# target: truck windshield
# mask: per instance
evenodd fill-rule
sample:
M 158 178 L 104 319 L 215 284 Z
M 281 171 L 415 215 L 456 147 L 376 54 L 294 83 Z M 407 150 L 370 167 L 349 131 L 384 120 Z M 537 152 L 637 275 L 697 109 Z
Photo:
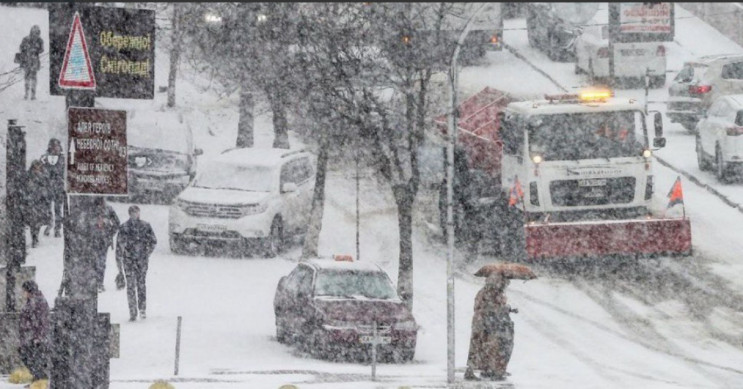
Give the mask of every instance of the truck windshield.
M 558 114 L 545 115 L 532 117 L 529 124 L 528 139 L 530 156 L 540 155 L 544 161 L 572 160 L 640 156 L 645 146 L 637 140 L 637 131 L 642 132 L 643 115 L 639 112 L 633 111 L 619 111 L 615 112 Z

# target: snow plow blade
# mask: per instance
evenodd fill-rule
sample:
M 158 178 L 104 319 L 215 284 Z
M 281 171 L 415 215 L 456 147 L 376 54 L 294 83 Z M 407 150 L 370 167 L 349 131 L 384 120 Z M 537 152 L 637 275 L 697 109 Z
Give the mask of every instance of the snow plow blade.
M 691 231 L 689 219 L 658 219 L 602 221 L 531 224 L 525 226 L 526 240 L 526 252 L 528 259 L 538 259 L 622 255 L 639 256 L 662 255 L 691 255 Z

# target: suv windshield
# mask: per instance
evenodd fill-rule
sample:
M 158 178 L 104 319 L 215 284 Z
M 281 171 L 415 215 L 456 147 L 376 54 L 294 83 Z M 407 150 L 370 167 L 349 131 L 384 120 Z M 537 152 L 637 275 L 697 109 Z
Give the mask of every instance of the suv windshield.
M 644 147 L 636 138 L 636 129 L 641 129 L 643 117 L 640 112 L 630 111 L 543 115 L 530 118 L 528 137 L 530 156 L 539 155 L 546 161 L 589 159 L 640 156 Z
M 319 271 L 315 281 L 315 296 L 349 297 L 360 296 L 376 299 L 392 299 L 398 296 L 387 276 L 383 273 L 379 272 L 357 271 Z
M 193 186 L 198 188 L 221 189 L 228 189 L 259 192 L 271 192 L 274 181 L 274 177 L 272 169 L 268 167 L 258 166 L 241 166 L 232 164 L 220 163 L 212 163 L 203 170 L 196 178 Z

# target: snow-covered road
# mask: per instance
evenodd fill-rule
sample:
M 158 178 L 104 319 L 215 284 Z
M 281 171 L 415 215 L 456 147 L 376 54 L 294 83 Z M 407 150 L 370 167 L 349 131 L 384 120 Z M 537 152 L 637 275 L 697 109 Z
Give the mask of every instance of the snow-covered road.
M 743 215 L 700 186 L 684 180 L 684 199 L 691 220 L 695 254 L 688 258 L 666 258 L 620 263 L 605 261 L 571 269 L 543 265 L 536 267 L 540 279 L 525 283 L 515 282 L 509 288 L 509 301 L 521 311 L 513 317 L 516 327 L 516 344 L 509 369 L 511 382 L 518 388 L 734 388 L 743 386 L 743 298 L 743 265 L 739 260 L 743 242 L 739 237 Z M 125 293 L 114 289 L 115 263 L 109 255 L 106 290 L 99 298 L 99 311 L 111 313 L 111 321 L 121 323 L 121 358 L 111 360 L 111 389 L 145 388 L 157 378 L 167 378 L 179 388 L 275 388 L 290 382 L 302 388 L 353 388 L 444 387 L 446 379 L 446 318 L 445 245 L 429 238 L 424 228 L 416 228 L 414 247 L 415 275 L 415 315 L 421 327 L 415 360 L 411 364 L 378 366 L 379 382 L 370 382 L 368 365 L 319 361 L 274 340 L 273 292 L 280 277 L 291 271 L 300 254 L 297 246 L 278 259 L 177 256 L 170 253 L 167 241 L 167 205 L 142 205 L 142 217 L 152 223 L 160 242 L 151 261 L 148 283 L 148 319 L 129 324 Z M 197 76 L 185 69 L 179 78 L 178 103 L 193 123 L 196 141 L 211 156 L 232 144 L 237 120 L 235 98 L 223 99 L 199 89 Z M 397 221 L 385 185 L 364 180 L 361 195 L 361 260 L 375 260 L 395 279 L 397 270 Z M 489 53 L 485 65 L 463 68 L 460 78 L 462 95 L 472 94 L 487 85 L 527 98 L 561 91 L 559 87 L 509 52 Z M 50 135 L 63 136 L 63 99 L 50 96 L 40 81 L 39 101 L 17 103 L 22 85 L 0 92 L 0 121 L 17 116 L 29 126 L 29 159 L 40 155 Z M 354 186 L 343 173 L 330 175 L 320 250 L 323 254 L 354 253 Z M 683 59 L 703 54 L 743 50 L 677 6 L 677 44 L 669 46 L 669 69 L 678 70 Z M 456 287 L 456 362 L 459 378 L 466 361 L 473 300 L 483 281 L 471 276 L 475 269 L 493 258 L 483 257 L 459 266 Z M 678 125 L 665 121 L 668 146 L 656 154 L 743 204 L 743 184 L 719 185 L 712 176 L 696 169 L 692 136 Z M 507 20 L 504 41 L 568 90 L 583 84 L 585 79 L 573 74 L 573 63 L 552 63 L 543 54 L 528 47 L 523 19 Z M 31 249 L 27 264 L 35 266 L 42 290 L 51 301 L 56 294 L 62 272 L 61 240 L 42 236 L 40 248 Z M 46 33 L 46 11 L 0 6 L 0 30 L 8 38 L 0 43 L 0 52 L 13 52 L 29 25 L 39 24 Z M 160 109 L 166 96 L 157 94 L 155 101 L 98 101 L 108 108 Z M 662 197 L 679 173 L 656 163 L 656 192 Z M 176 316 L 184 317 L 179 377 L 173 378 Z M 258 144 L 271 143 L 270 119 L 264 114 L 257 119 Z M 156 62 L 156 86 L 167 80 L 167 55 L 159 53 Z M 652 101 L 664 101 L 666 88 L 650 91 Z M 128 204 L 112 203 L 122 221 Z M 617 94 L 643 97 L 643 90 L 624 90 Z M 0 69 L 10 68 L 12 59 L 0 58 Z M 0 388 L 19 387 L 0 382 Z M 664 111 L 663 104 L 652 107 Z

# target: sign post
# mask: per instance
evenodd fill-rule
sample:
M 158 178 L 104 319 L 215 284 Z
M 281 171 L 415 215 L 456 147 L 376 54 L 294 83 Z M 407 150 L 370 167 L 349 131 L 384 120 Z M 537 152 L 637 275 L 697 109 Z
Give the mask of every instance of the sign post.
M 360 336 L 360 342 L 363 344 L 371 344 L 372 361 L 371 366 L 371 375 L 372 381 L 376 381 L 377 348 L 379 344 L 391 344 L 391 336 L 380 336 L 378 329 L 378 323 L 375 321 L 373 325 L 372 335 L 364 335 Z

